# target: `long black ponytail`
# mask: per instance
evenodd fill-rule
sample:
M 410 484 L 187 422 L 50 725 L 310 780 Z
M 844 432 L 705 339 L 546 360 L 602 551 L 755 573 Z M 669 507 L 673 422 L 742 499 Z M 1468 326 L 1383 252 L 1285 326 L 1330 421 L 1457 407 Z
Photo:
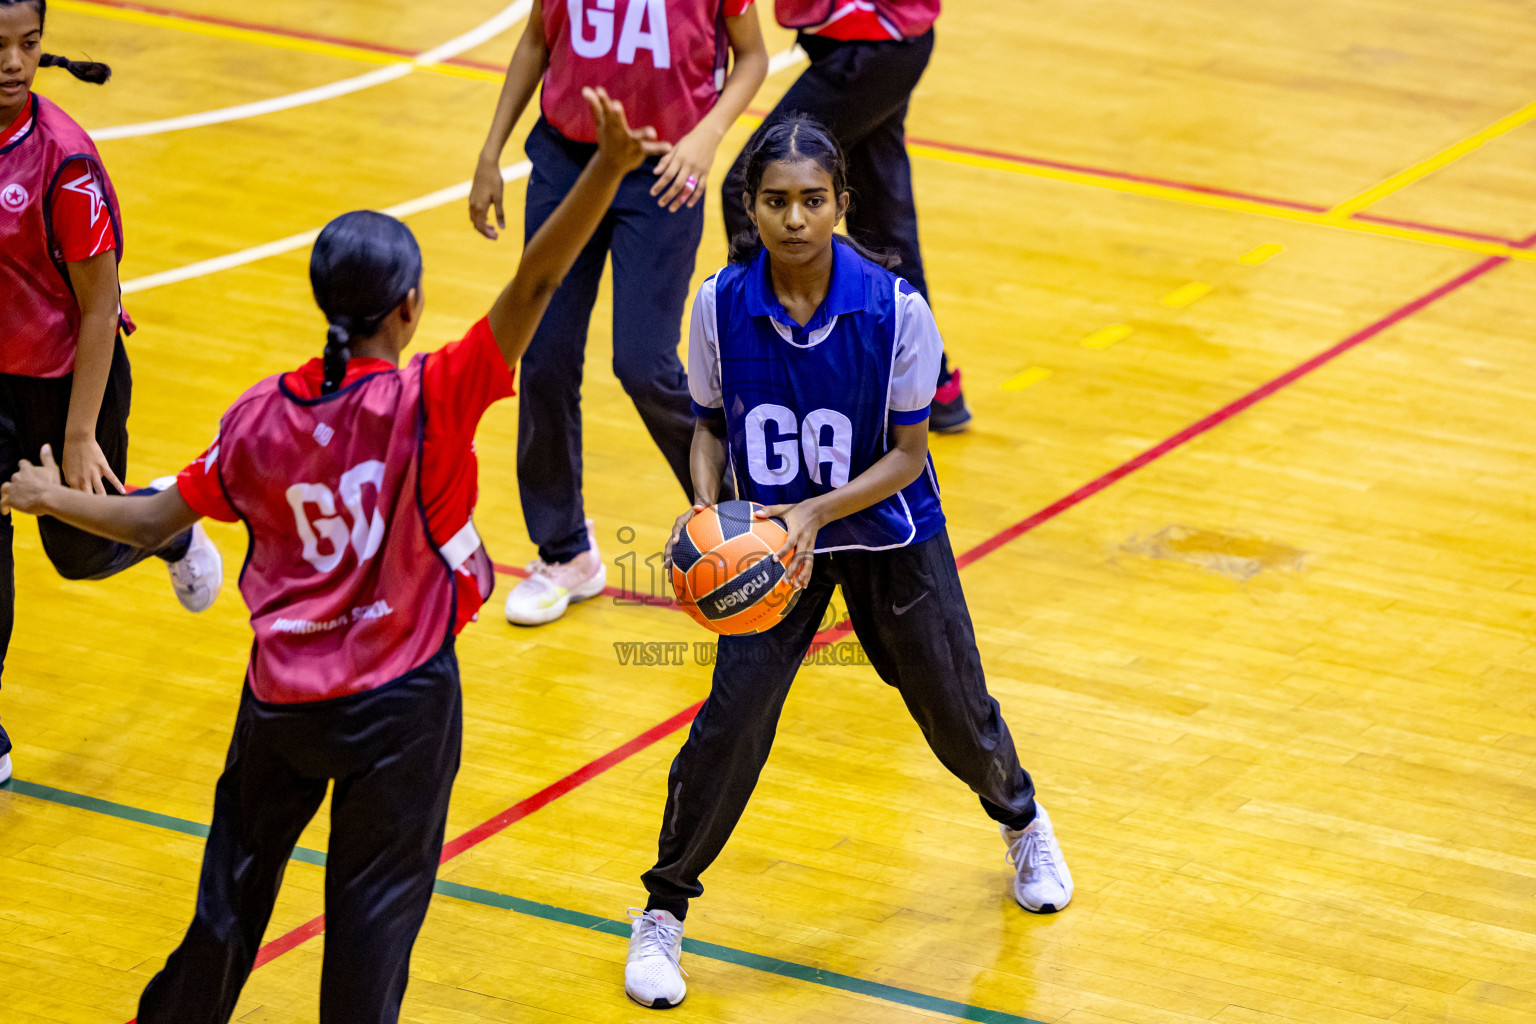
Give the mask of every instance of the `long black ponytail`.
M 66 70 L 79 80 L 95 84 L 104 84 L 111 78 L 112 70 L 106 63 L 88 61 L 75 61 L 56 55 L 44 53 L 40 56 L 39 67 L 57 67 Z M 0 7 L 9 7 L 27 3 L 34 4 L 38 10 L 40 31 L 46 20 L 46 0 L 0 0 Z
M 745 194 L 741 197 L 726 197 L 725 201 L 743 201 L 749 210 L 753 208 L 766 168 L 776 162 L 815 161 L 831 178 L 834 198 L 848 192 L 846 159 L 840 146 L 829 130 L 813 117 L 799 113 L 791 113 L 761 125 L 748 142 L 745 169 Z M 750 226 L 730 239 L 729 258 L 732 263 L 746 263 L 754 259 L 764 246 L 755 226 Z M 867 260 L 888 268 L 898 265 L 900 261 L 895 255 L 871 250 L 846 235 L 835 235 L 835 240 L 852 248 Z
M 312 251 L 310 277 L 315 299 L 329 324 L 324 354 L 324 381 L 321 394 L 336 392 L 345 376 L 353 339 L 370 337 L 377 332 L 385 319 L 421 284 L 422 254 L 410 229 L 399 220 L 376 211 L 354 211 L 333 219 L 321 232 Z

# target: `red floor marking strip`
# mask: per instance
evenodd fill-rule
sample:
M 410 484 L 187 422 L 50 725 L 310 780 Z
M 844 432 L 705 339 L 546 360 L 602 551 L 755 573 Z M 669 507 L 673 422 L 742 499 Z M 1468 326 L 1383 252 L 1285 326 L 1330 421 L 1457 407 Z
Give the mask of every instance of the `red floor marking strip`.
M 311 938 L 323 932 L 325 925 L 325 915 L 323 914 L 261 947 L 253 965 L 253 970 L 261 967 Z
M 642 750 L 692 722 L 703 702 L 701 700 L 533 795 L 521 801 L 480 825 L 444 844 L 440 863 L 445 863 L 502 831 L 507 827 L 568 793 Z
M 1483 241 L 1519 247 L 1519 243 L 1512 239 L 1503 236 L 1424 223 L 1416 221 L 1387 217 L 1361 212 L 1352 215 L 1351 219 L 1359 221 L 1425 231 L 1476 241 Z
M 1105 489 L 1114 483 L 1227 421 L 1259 402 L 1435 302 L 1509 261 L 1508 257 L 1491 257 L 1329 348 L 1180 431 L 1059 500 L 1000 532 L 958 557 L 957 566 L 962 569 Z M 1534 237 L 1515 244 L 1520 248 L 1528 248 Z
M 1066 171 L 1141 184 L 1147 184 L 1210 195 L 1253 202 L 1279 208 L 1311 213 L 1326 213 L 1331 207 L 1135 173 L 1118 171 L 929 139 L 909 136 L 909 142 L 956 153 L 979 156 L 1030 166 Z M 1372 223 L 1421 230 L 1456 237 L 1507 245 L 1517 245 L 1514 240 L 1501 236 L 1370 214 L 1362 212 L 1351 218 Z
M 1304 202 L 1282 199 L 1218 187 L 1163 178 L 1131 172 L 1115 171 L 1086 165 L 1041 158 L 938 140 L 908 136 L 909 142 L 952 152 L 995 159 L 1024 165 L 1084 174 L 1141 184 L 1148 184 L 1205 194 L 1260 203 L 1281 208 L 1310 213 L 1327 213 L 1330 207 Z

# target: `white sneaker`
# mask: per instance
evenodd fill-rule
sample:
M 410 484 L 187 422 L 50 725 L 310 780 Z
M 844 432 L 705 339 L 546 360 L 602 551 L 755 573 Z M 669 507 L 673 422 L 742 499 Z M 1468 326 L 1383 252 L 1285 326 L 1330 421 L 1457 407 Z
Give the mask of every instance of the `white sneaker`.
M 6 782 L 12 777 L 13 769 L 11 754 L 9 752 L 0 757 L 0 785 Z
M 200 524 L 193 524 L 191 545 L 181 560 L 168 564 L 173 589 L 179 601 L 186 610 L 196 613 L 204 611 L 214 603 L 224 582 L 222 556 Z M 146 489 L 160 492 L 176 485 L 176 476 L 164 476 L 151 481 Z
M 677 1006 L 686 997 L 686 987 L 679 961 L 684 924 L 665 910 L 643 911 L 630 907 L 629 914 L 633 921 L 625 973 L 625 991 L 630 998 L 644 1006 L 661 1009 Z
M 192 537 L 188 550 L 181 560 L 168 564 L 170 577 L 176 595 L 184 609 L 195 613 L 205 611 L 213 604 L 221 589 L 223 581 L 223 564 L 220 552 L 199 523 L 191 527 Z
M 1023 831 L 1014 831 L 1000 824 L 1000 831 L 1008 847 L 1007 861 L 1017 869 L 1013 890 L 1016 901 L 1025 909 L 1033 913 L 1054 913 L 1065 907 L 1073 896 L 1073 882 L 1045 808 L 1037 802 L 1035 819 Z
M 529 564 L 530 576 L 512 589 L 506 600 L 505 615 L 510 623 L 529 626 L 549 623 L 561 617 L 571 603 L 591 598 L 600 594 L 606 586 L 606 567 L 598 550 L 593 521 L 589 518 L 586 522 L 589 542 L 589 549 L 568 562 L 552 564 L 537 560 Z

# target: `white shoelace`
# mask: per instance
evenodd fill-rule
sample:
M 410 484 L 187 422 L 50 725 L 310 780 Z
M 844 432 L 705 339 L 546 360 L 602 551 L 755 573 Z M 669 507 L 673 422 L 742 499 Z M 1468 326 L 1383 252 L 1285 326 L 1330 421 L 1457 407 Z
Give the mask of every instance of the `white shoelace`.
M 670 925 L 638 908 L 628 908 L 628 917 L 643 922 L 639 934 L 641 956 L 659 955 L 665 957 L 685 978 L 690 975 L 681 967 L 678 953 L 673 952 L 674 945 L 679 947 L 683 929 L 682 924 Z
M 170 564 L 170 572 L 176 586 L 185 588 L 195 585 L 201 576 L 207 572 L 208 568 L 200 550 L 193 544 L 183 558 Z
M 1056 869 L 1055 859 L 1051 851 L 1049 837 L 1043 829 L 1027 829 L 1011 842 L 1006 857 L 1008 863 L 1017 869 L 1021 866 L 1032 871 L 1046 869 L 1060 882 L 1060 874 Z

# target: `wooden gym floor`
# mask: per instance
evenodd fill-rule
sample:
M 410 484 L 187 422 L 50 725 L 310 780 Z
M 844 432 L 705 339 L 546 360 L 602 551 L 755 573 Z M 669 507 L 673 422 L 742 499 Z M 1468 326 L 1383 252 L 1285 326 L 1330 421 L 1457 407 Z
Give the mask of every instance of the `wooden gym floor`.
M 933 444 L 988 675 L 1060 832 L 1078 890 L 1064 914 L 1035 919 L 1013 905 L 998 835 L 867 666 L 827 664 L 803 671 L 758 793 L 689 921 L 691 997 L 668 1020 L 750 1022 L 1028 1021 L 1147 1024 L 1512 1024 L 1536 1019 L 1536 531 L 1532 530 L 1536 180 L 1536 8 L 1529 0 L 950 3 L 908 123 L 935 305 L 977 417 L 971 432 Z M 324 333 L 307 292 L 307 234 L 347 208 L 396 208 L 427 253 L 426 349 L 462 334 L 514 268 L 520 246 L 472 235 L 461 199 L 521 17 L 497 0 L 336 2 L 53 0 L 49 49 L 109 60 L 118 77 L 99 90 L 45 70 L 39 86 L 95 130 L 127 211 L 127 302 L 136 319 L 132 478 L 170 473 L 201 452 L 225 406 L 252 381 L 319 353 Z M 200 848 L 250 640 L 234 582 L 245 535 L 217 526 L 231 586 L 209 614 L 182 614 L 154 565 L 96 585 L 59 581 L 26 521 L 17 530 L 19 613 L 0 709 L 15 741 L 16 782 L 0 795 L 0 1022 L 122 1024 L 190 918 Z M 404 1017 L 412 1022 L 653 1020 L 622 996 L 623 916 L 653 855 L 667 768 L 709 677 L 692 652 L 706 634 L 670 609 L 602 599 L 536 631 L 501 622 L 498 596 L 461 642 L 468 729 L 439 892 L 418 946 Z M 586 392 L 587 498 L 615 584 L 640 585 L 681 499 L 610 372 L 606 292 L 593 321 Z M 236 1019 L 271 1024 L 313 1020 L 321 953 L 323 814 L 303 840 Z M 530 559 L 513 476 L 516 409 L 508 402 L 483 425 L 481 530 L 504 565 Z M 682 643 L 684 665 L 624 664 L 625 643 Z M 724 258 L 714 187 L 699 278 Z M 512 174 L 508 234 L 520 238 L 521 184 Z M 773 75 L 755 106 L 766 109 L 796 71 Z M 721 170 L 751 127 L 741 124 L 721 149 Z

